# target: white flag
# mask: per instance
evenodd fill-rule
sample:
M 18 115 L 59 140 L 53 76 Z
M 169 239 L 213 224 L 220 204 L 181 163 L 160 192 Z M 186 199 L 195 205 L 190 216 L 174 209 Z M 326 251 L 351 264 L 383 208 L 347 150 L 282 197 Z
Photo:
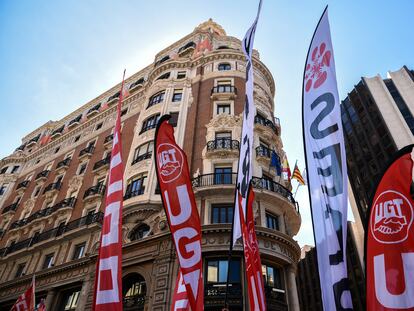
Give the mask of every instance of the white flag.
M 308 181 L 316 246 L 323 304 L 325 311 L 340 310 L 352 310 L 352 302 L 348 284 L 346 257 L 347 216 L 347 177 L 346 160 L 338 92 L 332 43 L 330 34 L 327 7 L 320 20 L 312 40 L 308 53 L 304 72 L 303 91 L 303 125 Z
M 245 105 L 243 115 L 243 126 L 242 130 L 240 154 L 238 168 L 237 184 L 236 185 L 235 204 L 233 224 L 233 235 L 232 239 L 233 247 L 242 234 L 239 213 L 239 204 L 238 194 L 240 194 L 242 208 L 245 218 L 247 199 L 250 182 L 252 178 L 252 163 L 253 149 L 254 119 L 256 112 L 253 96 L 253 63 L 252 58 L 253 46 L 256 28 L 262 4 L 262 0 L 260 0 L 257 15 L 255 20 L 251 27 L 248 30 L 242 42 L 243 51 L 246 58 L 246 86 Z

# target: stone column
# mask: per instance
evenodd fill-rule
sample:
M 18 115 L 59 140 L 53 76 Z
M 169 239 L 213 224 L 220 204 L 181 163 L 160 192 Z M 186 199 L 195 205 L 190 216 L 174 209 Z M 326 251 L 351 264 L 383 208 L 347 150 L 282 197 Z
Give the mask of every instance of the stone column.
M 289 310 L 296 311 L 300 311 L 296 281 L 295 272 L 296 268 L 292 266 L 289 266 L 286 271 L 287 282 L 288 290 L 287 288 L 289 305 Z
M 84 282 L 83 282 L 80 294 L 77 305 L 76 310 L 77 311 L 83 311 L 87 302 L 87 299 L 91 289 L 91 278 L 89 273 L 88 273 L 85 278 Z
M 56 295 L 57 291 L 54 289 L 52 289 L 48 291 L 47 294 L 45 301 L 45 304 L 46 310 L 51 310 L 53 309 L 52 306 L 54 302 Z

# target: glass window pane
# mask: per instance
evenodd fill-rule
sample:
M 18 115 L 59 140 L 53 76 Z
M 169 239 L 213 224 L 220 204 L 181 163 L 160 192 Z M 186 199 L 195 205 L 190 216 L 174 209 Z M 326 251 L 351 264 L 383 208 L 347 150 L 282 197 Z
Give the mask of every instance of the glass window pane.
M 215 223 L 219 223 L 219 208 L 217 207 L 213 207 L 212 221 L 213 225 Z
M 228 264 L 227 260 L 222 260 L 220 261 L 219 262 L 219 282 L 221 283 L 225 283 L 227 281 L 228 265 Z
M 208 262 L 207 275 L 207 282 L 209 282 L 216 283 L 218 280 L 218 262 L 216 261 L 210 261 Z
M 270 287 L 274 287 L 274 272 L 273 267 L 267 267 L 267 285 L 272 286 Z
M 240 260 L 232 260 L 230 264 L 229 281 L 229 282 L 234 283 L 240 283 L 241 281 L 240 277 L 241 269 L 240 264 Z

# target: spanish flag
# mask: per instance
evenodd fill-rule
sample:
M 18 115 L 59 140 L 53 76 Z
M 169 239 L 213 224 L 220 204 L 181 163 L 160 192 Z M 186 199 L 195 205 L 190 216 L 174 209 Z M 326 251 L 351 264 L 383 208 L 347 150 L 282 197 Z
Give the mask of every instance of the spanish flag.
M 288 179 L 290 183 L 291 177 L 291 172 L 287 157 L 285 157 L 283 163 L 283 165 L 282 172 L 285 173 L 288 178 Z
M 303 185 L 307 184 L 306 183 L 297 165 L 297 163 L 296 161 L 292 177 L 292 179 L 296 179 L 299 183 L 299 184 Z

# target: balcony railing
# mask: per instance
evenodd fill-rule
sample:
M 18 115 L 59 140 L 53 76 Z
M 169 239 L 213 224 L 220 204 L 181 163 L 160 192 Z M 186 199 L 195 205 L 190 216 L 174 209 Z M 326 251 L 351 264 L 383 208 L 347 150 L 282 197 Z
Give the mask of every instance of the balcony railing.
M 43 209 L 34 213 L 28 217 L 25 218 L 14 222 L 11 224 L 10 229 L 14 229 L 22 227 L 28 224 L 37 219 L 42 218 L 48 216 L 52 214 L 56 211 L 66 207 L 72 207 L 75 205 L 76 199 L 75 197 L 71 197 L 61 201 L 53 206 Z
M 211 173 L 213 174 L 208 174 L 200 175 L 192 180 L 192 183 L 193 187 L 202 187 L 220 185 L 235 185 L 236 183 L 237 177 L 237 173 Z
M 111 135 L 106 136 L 104 140 L 104 144 L 106 144 L 110 142 L 112 142 L 113 138 L 113 134 L 109 134 Z
M 97 195 L 102 195 L 105 193 L 105 189 L 106 189 L 105 185 L 99 184 L 96 185 L 91 187 L 86 190 L 83 197 L 85 199 L 92 196 Z
M 26 180 L 24 181 L 23 181 L 17 185 L 16 190 L 21 188 L 25 188 L 29 185 L 30 181 L 31 180 Z
M 283 290 L 279 290 L 271 287 L 265 286 L 265 291 L 266 305 L 268 310 L 283 311 L 287 311 L 288 307 L 286 303 L 286 299 L 285 294 Z
M 65 167 L 68 167 L 71 161 L 71 158 L 67 158 L 63 160 L 59 162 L 58 162 L 56 167 L 57 169 Z
M 132 190 L 127 190 L 124 196 L 124 198 L 125 200 L 136 196 L 144 194 L 145 190 L 145 187 L 143 186 L 139 189 L 134 190 L 130 191 Z
M 33 144 L 36 144 L 38 141 L 41 135 L 39 133 L 38 135 L 31 139 L 27 142 L 27 146 L 29 146 Z
M 62 134 L 62 133 L 64 129 L 65 125 L 62 125 L 62 126 L 55 130 L 51 133 L 51 137 L 55 137 L 54 136 Z
M 35 179 L 37 180 L 43 178 L 47 178 L 47 177 L 50 172 L 49 170 L 46 170 L 42 171 L 36 175 Z
M 145 81 L 144 82 L 144 78 L 141 78 L 139 79 L 130 85 L 129 88 L 131 90 L 139 86 L 142 86 L 143 85 Z
M 109 153 L 108 156 L 107 156 L 103 159 L 96 162 L 93 167 L 93 170 L 97 170 L 109 164 L 111 159 L 111 157 Z
M 46 187 L 43 192 L 43 194 L 47 193 L 47 192 L 55 190 L 59 190 L 61 187 L 62 183 L 60 182 L 54 182 L 56 183 L 52 183 L 47 186 Z
M 38 234 L 31 238 L 21 241 L 17 243 L 13 244 L 6 248 L 0 249 L 0 258 L 6 255 L 26 248 L 38 243 L 60 236 L 65 233 L 83 227 L 90 225 L 94 223 L 102 223 L 103 217 L 103 212 L 97 212 L 97 213 L 86 216 L 70 222 L 65 225 L 61 225 L 50 230 Z
M 85 156 L 86 155 L 90 155 L 94 152 L 95 148 L 94 145 L 90 145 L 80 151 L 79 153 L 79 157 Z
M 224 150 L 239 150 L 239 141 L 235 140 L 233 140 L 230 138 L 218 138 L 216 139 L 208 142 L 207 145 L 207 151 Z
M 266 157 L 267 158 L 271 158 L 271 156 L 272 150 L 264 146 L 260 146 L 256 148 L 256 156 Z
M 80 123 L 78 122 L 80 122 L 82 118 L 82 114 L 80 115 L 74 119 L 73 119 L 69 122 L 68 127 L 74 126 L 75 125 Z
M 226 294 L 226 284 L 206 284 L 204 291 L 204 303 L 206 307 L 213 308 L 217 308 L 218 311 L 224 306 Z M 240 284 L 229 284 L 227 298 L 230 309 L 233 308 L 242 309 L 243 303 L 243 292 Z
M 131 165 L 135 165 L 134 164 L 146 159 L 148 159 L 152 157 L 152 152 L 147 152 L 147 153 L 140 155 L 139 155 L 132 161 Z
M 120 95 L 120 92 L 117 92 L 117 93 L 109 97 L 107 101 L 109 103 L 113 101 L 118 100 Z
M 189 49 L 195 49 L 196 45 L 193 41 L 189 42 L 183 46 L 179 48 L 178 53 L 178 54 L 182 54 L 185 51 Z
M 219 85 L 212 88 L 211 94 L 224 93 L 230 93 L 237 94 L 237 88 L 231 85 Z
M 137 311 L 144 310 L 144 307 L 146 299 L 145 295 L 136 295 L 134 296 L 124 297 L 123 300 L 123 306 L 124 310 L 132 310 Z
M 7 206 L 4 209 L 3 207 L 2 214 L 4 214 L 10 211 L 16 211 L 16 210 L 18 207 L 19 203 L 17 202 L 16 202 L 12 204 Z
M 88 110 L 87 115 L 91 115 L 91 114 L 99 112 L 99 111 L 101 107 L 101 103 L 99 103 Z
M 256 115 L 255 118 L 255 124 L 260 124 L 267 127 L 271 128 L 276 134 L 279 134 L 278 129 L 274 124 L 272 121 L 260 116 Z M 277 120 L 279 120 L 278 118 Z

